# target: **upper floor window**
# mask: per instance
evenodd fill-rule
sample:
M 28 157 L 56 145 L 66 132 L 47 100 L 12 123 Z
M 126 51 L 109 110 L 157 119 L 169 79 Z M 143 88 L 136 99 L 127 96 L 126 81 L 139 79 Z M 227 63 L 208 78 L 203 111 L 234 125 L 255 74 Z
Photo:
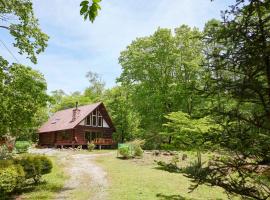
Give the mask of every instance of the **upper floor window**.
M 91 126 L 99 127 L 103 127 L 103 118 L 101 114 L 97 108 L 96 110 L 95 110 L 86 117 L 85 124 Z

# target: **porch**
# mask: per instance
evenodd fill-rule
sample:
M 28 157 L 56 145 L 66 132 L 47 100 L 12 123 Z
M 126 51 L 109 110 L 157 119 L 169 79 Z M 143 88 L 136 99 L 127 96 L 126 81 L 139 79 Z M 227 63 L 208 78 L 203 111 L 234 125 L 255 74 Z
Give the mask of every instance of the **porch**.
M 57 148 L 59 148 L 70 147 L 75 148 L 79 146 L 83 146 L 83 147 L 87 148 L 88 141 L 82 141 L 78 142 L 74 141 L 58 141 L 53 145 Z M 114 139 L 106 138 L 98 138 L 96 139 L 88 142 L 93 142 L 94 144 L 100 148 L 103 146 L 109 146 L 111 147 L 116 144 L 115 143 L 113 140 Z

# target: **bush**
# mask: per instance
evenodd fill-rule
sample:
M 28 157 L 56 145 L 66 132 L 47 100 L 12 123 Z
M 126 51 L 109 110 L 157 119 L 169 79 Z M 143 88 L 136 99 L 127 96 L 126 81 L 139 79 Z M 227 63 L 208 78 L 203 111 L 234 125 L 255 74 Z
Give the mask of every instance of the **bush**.
M 13 154 L 11 154 L 13 153 L 9 151 L 7 146 L 4 144 L 0 146 L 0 159 L 3 160 L 3 159 L 7 159 L 11 158 Z
M 126 145 L 124 146 L 119 147 L 118 152 L 119 150 L 119 152 L 122 157 L 128 159 L 126 158 L 131 158 L 132 156 L 130 146 Z
M 137 140 L 139 139 L 135 140 L 129 143 L 129 144 L 131 147 L 132 151 L 132 155 L 135 156 L 141 157 L 143 154 L 143 149 L 140 147 L 144 145 L 145 141 L 143 140 Z
M 88 142 L 87 147 L 88 145 L 88 150 L 91 151 L 93 151 L 95 148 L 95 144 L 92 142 Z
M 20 158 L 15 161 L 16 163 L 21 165 L 22 166 L 25 173 L 25 175 L 26 179 L 30 179 L 32 178 L 35 182 L 39 182 L 42 175 L 45 174 L 50 173 L 52 168 L 52 163 L 50 159 L 45 156 L 41 156 L 33 155 L 35 156 L 30 155 L 32 156 L 25 156 Z
M 27 152 L 29 148 L 31 145 L 31 143 L 27 141 L 16 141 L 15 146 L 17 152 L 19 153 L 23 153 Z
M 139 157 L 141 157 L 143 154 L 143 149 L 141 147 L 144 143 L 144 141 L 142 140 L 134 140 L 134 141 L 124 144 L 123 144 L 118 148 L 118 152 L 125 158 Z
M 8 166 L 0 168 L 0 193 L 3 194 L 9 193 L 15 190 L 16 189 L 21 189 L 24 183 L 25 179 L 25 174 L 23 169 L 22 166 L 13 164 L 10 164 L 13 162 L 9 162 L 5 164 Z M 2 161 L 0 165 L 4 166 Z

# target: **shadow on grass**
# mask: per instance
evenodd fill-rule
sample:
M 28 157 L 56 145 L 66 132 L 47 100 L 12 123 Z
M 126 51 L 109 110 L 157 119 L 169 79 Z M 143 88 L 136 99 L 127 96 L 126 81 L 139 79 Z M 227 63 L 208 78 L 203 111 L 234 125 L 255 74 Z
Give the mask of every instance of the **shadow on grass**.
M 153 167 L 153 169 L 165 171 L 172 173 L 181 173 L 181 170 L 179 169 L 173 169 L 161 166 L 155 166 L 157 167 Z
M 187 198 L 183 196 L 179 195 L 167 195 L 160 193 L 159 193 L 155 196 L 160 200 L 197 200 L 192 198 Z

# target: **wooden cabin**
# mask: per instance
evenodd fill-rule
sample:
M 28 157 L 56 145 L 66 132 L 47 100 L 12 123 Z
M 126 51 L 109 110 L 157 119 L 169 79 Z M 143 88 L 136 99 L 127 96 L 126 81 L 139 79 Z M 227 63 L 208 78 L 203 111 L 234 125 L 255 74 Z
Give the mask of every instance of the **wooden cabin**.
M 42 125 L 38 131 L 39 137 L 39 145 L 43 146 L 52 147 L 77 147 L 80 145 L 86 149 L 88 142 L 93 142 L 96 146 L 103 147 L 112 147 L 115 143 L 112 138 L 112 135 L 115 130 L 111 119 L 103 103 L 97 103 L 78 107 L 77 102 L 75 108 L 68 109 L 59 111 L 54 114 L 46 123 Z

